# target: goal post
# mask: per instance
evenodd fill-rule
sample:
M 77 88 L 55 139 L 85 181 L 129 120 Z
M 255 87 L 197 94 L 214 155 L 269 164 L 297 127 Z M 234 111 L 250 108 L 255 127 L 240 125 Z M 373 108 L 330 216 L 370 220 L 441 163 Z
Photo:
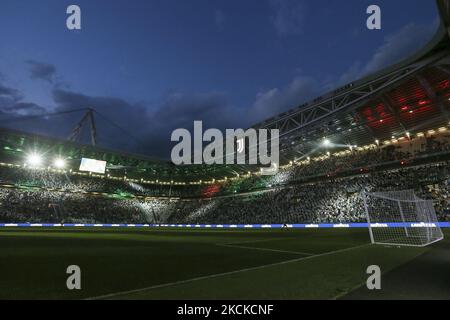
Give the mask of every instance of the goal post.
M 363 192 L 362 196 L 367 219 L 371 242 L 377 244 L 424 247 L 443 239 L 443 234 L 436 215 L 432 201 L 418 198 L 412 189 L 403 191 L 395 191 L 375 192 L 371 193 Z

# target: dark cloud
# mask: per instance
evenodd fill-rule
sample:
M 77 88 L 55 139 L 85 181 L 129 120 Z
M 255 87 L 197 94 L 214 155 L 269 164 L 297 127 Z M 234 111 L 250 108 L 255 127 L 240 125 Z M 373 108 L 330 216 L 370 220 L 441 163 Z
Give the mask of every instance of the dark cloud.
M 256 123 L 258 122 L 274 116 L 283 112 L 299 106 L 304 102 L 315 97 L 319 93 L 318 83 L 314 78 L 305 76 L 297 76 L 286 86 L 282 88 L 275 88 L 261 92 L 257 94 L 255 102 L 249 111 L 249 113 Z
M 109 97 L 95 97 L 58 89 L 53 91 L 54 100 L 58 106 L 55 112 L 60 112 L 82 108 L 91 108 L 97 111 L 96 118 L 99 142 L 102 146 L 161 157 L 166 159 L 170 158 L 170 151 L 173 144 L 170 140 L 172 131 L 178 128 L 184 128 L 191 130 L 195 120 L 202 120 L 205 128 L 215 128 L 224 129 L 235 123 L 236 117 L 232 112 L 233 108 L 228 105 L 225 95 L 220 93 L 191 94 L 183 93 L 172 93 L 160 104 L 156 106 L 147 106 L 140 104 L 133 104 L 119 98 Z M 63 121 L 58 122 L 58 127 L 69 129 L 75 125 L 81 114 L 77 114 L 67 118 Z
M 141 141 L 137 137 L 142 136 L 145 127 L 144 124 L 147 118 L 146 109 L 142 106 L 131 104 L 122 99 L 113 97 L 100 97 L 90 96 L 79 93 L 58 89 L 53 90 L 53 98 L 57 106 L 54 112 L 66 112 L 71 110 L 91 108 L 98 112 L 95 116 L 96 120 L 99 140 L 100 145 L 107 147 L 119 148 L 121 147 L 130 151 L 136 151 Z M 74 113 L 65 118 L 64 122 L 59 124 L 66 128 L 66 133 L 70 131 L 82 117 L 82 110 L 78 113 Z
M 7 97 L 15 100 L 19 98 L 20 96 L 19 91 L 15 89 L 11 88 L 5 86 L 0 83 L 0 97 Z
M 34 103 L 26 102 L 17 102 L 3 108 L 3 111 L 10 113 L 12 113 L 18 115 L 35 115 L 42 114 L 46 112 L 45 108 Z
M 397 32 L 386 37 L 383 43 L 365 64 L 357 61 L 343 74 L 327 81 L 327 87 L 316 77 L 301 74 L 294 77 L 292 81 L 285 85 L 260 91 L 249 108 L 239 108 L 230 103 L 227 94 L 222 92 L 191 93 L 175 92 L 169 94 L 157 104 L 134 103 L 117 97 L 105 96 L 93 96 L 69 90 L 67 86 L 60 85 L 57 80 L 56 69 L 53 65 L 41 63 L 32 60 L 28 61 L 32 78 L 45 80 L 52 84 L 52 96 L 56 107 L 54 112 L 63 112 L 63 116 L 53 117 L 44 117 L 16 128 L 28 131 L 66 138 L 83 115 L 81 111 L 76 113 L 64 113 L 73 109 L 92 108 L 99 112 L 95 116 L 97 121 L 98 139 L 100 146 L 144 154 L 157 156 L 168 159 L 173 144 L 170 139 L 172 131 L 179 128 L 191 129 L 195 120 L 203 121 L 204 129 L 213 128 L 223 129 L 230 128 L 245 128 L 290 109 L 297 107 L 303 103 L 321 94 L 325 87 L 329 89 L 355 80 L 368 73 L 373 72 L 398 61 L 407 56 L 417 45 L 417 41 L 425 41 L 433 30 L 412 24 L 406 26 Z M 0 82 L 0 119 L 45 113 L 45 109 L 36 104 L 24 101 L 20 91 L 4 85 Z M 303 20 L 302 2 L 287 0 L 271 0 L 272 7 L 276 8 L 273 23 L 280 34 L 292 34 L 300 31 Z M 88 130 L 84 130 L 83 142 L 88 142 Z M 414 39 L 408 36 L 415 33 Z
M 158 110 L 155 114 L 155 119 L 161 119 L 167 125 L 172 128 L 184 127 L 196 120 L 202 120 L 206 126 L 222 129 L 236 123 L 236 118 L 237 114 L 234 114 L 235 110 L 229 105 L 225 94 L 217 92 L 192 94 L 188 93 L 171 93 L 158 108 Z
M 23 101 L 23 97 L 19 90 L 12 88 L 6 86 L 0 83 L 0 109 L 3 115 L 14 116 L 28 115 L 41 113 L 46 110 L 42 107 L 36 104 Z
M 11 127 L 17 129 L 22 129 L 23 123 L 21 124 L 19 119 L 20 119 L 24 116 L 36 115 L 45 112 L 45 108 L 42 107 L 36 104 L 23 101 L 23 97 L 21 93 L 17 90 L 6 86 L 0 83 L 0 127 Z
M 25 62 L 27 62 L 29 66 L 30 75 L 31 79 L 38 80 L 43 80 L 52 83 L 54 82 L 56 74 L 56 68 L 54 65 L 40 62 L 33 60 L 29 60 Z

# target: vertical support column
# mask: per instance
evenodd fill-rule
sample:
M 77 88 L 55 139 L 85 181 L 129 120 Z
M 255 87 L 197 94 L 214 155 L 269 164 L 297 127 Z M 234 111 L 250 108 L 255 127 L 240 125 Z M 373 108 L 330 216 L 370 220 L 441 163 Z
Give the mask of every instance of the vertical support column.
M 408 230 L 406 226 L 406 223 L 402 207 L 401 208 L 401 203 L 398 199 L 398 204 L 399 208 L 402 221 L 404 225 L 404 227 L 405 233 L 408 238 L 409 235 Z
M 368 226 L 371 242 L 373 244 L 375 243 L 372 229 L 370 217 L 367 203 L 366 192 L 364 191 L 362 192 L 362 196 L 364 203 L 365 210 L 366 212 L 366 216 L 368 224 Z
M 425 223 L 426 237 L 427 243 L 431 243 L 431 226 L 430 226 L 432 222 L 431 215 L 431 211 L 429 210 L 429 206 L 426 201 L 420 200 L 416 200 L 416 207 L 419 211 L 418 216 L 420 218 L 419 223 L 421 222 Z

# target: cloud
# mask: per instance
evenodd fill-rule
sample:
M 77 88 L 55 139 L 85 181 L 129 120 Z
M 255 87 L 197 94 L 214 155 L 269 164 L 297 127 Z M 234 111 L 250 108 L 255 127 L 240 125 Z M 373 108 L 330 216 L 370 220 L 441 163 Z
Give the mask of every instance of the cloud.
M 256 94 L 254 100 L 249 108 L 239 108 L 230 103 L 226 93 L 218 91 L 200 93 L 182 92 L 173 92 L 165 96 L 160 102 L 152 104 L 134 103 L 114 96 L 94 96 L 72 91 L 58 84 L 56 68 L 52 65 L 29 60 L 31 78 L 44 80 L 51 83 L 53 100 L 56 106 L 54 112 L 62 112 L 82 108 L 92 108 L 100 113 L 95 115 L 97 122 L 99 144 L 104 147 L 162 157 L 168 159 L 172 145 L 170 138 L 171 132 L 179 127 L 191 130 L 195 120 L 202 120 L 205 128 L 244 128 L 296 107 L 323 93 L 323 89 L 331 89 L 317 78 L 299 73 L 286 85 L 262 90 Z M 419 25 L 409 24 L 393 34 L 386 36 L 383 42 L 366 63 L 355 61 L 348 70 L 339 76 L 335 76 L 325 83 L 329 86 L 336 86 L 353 81 L 368 73 L 376 71 L 400 60 L 414 52 L 418 42 L 425 42 L 433 30 Z M 301 32 L 304 12 L 302 2 L 287 0 L 270 0 L 271 5 L 275 8 L 273 23 L 280 35 L 294 34 Z M 5 85 L 0 80 L 0 118 L 4 119 L 11 116 L 32 115 L 44 113 L 45 109 L 31 102 L 24 101 L 20 91 Z M 62 137 L 66 137 L 81 118 L 82 113 L 74 113 L 59 117 L 42 118 L 26 125 L 29 131 Z M 222 17 L 216 15 L 216 23 L 223 23 Z M 83 139 L 87 139 L 87 129 Z
M 0 83 L 0 127 L 13 127 L 19 130 L 21 125 L 23 126 L 23 121 L 16 121 L 24 116 L 42 114 L 46 109 L 34 103 L 23 101 L 23 96 L 19 90 L 12 88 L 6 86 Z
M 214 17 L 214 21 L 217 27 L 219 27 L 219 28 L 223 26 L 225 22 L 226 17 L 223 11 L 218 9 L 218 10 L 215 11 Z
M 42 114 L 46 112 L 45 108 L 34 103 L 28 102 L 19 102 L 12 104 L 3 108 L 3 112 L 4 111 L 15 114 L 16 115 L 27 115 L 25 116 Z
M 29 66 L 30 75 L 31 79 L 36 80 L 43 80 L 53 84 L 56 73 L 56 68 L 54 65 L 40 62 L 33 60 L 29 60 L 27 61 L 26 61 Z
M 396 32 L 388 35 L 385 37 L 383 42 L 378 48 L 368 61 L 368 62 L 364 64 L 360 61 L 355 61 L 346 72 L 341 75 L 336 82 L 329 85 L 329 88 L 340 86 L 381 70 L 394 64 L 398 63 L 414 54 L 429 41 L 436 30 L 437 26 L 437 21 L 431 25 L 419 25 L 412 23 L 406 25 Z
M 45 111 L 45 109 L 37 104 L 23 101 L 23 96 L 18 89 L 11 88 L 6 86 L 0 83 L 0 110 L 3 115 L 6 115 L 11 118 L 12 117 L 26 115 L 32 115 L 41 113 Z
M 229 105 L 226 94 L 219 92 L 197 93 L 182 93 L 179 92 L 168 95 L 157 111 L 155 116 L 173 126 L 184 127 L 195 120 L 202 120 L 208 126 L 221 129 L 227 127 L 236 122 L 234 108 Z
M 26 122 L 19 120 L 23 116 L 46 114 L 47 110 L 35 103 L 23 101 L 21 93 L 17 90 L 0 84 L 0 126 L 6 126 L 20 130 L 62 138 L 66 138 L 83 116 L 83 110 L 75 112 L 69 112 L 78 109 L 92 108 L 96 111 L 94 115 L 96 122 L 99 145 L 103 147 L 143 154 L 169 159 L 171 149 L 173 144 L 170 140 L 172 131 L 178 128 L 192 129 L 194 120 L 203 120 L 204 129 L 211 128 L 235 128 L 237 118 L 242 120 L 246 118 L 236 116 L 238 110 L 229 104 L 226 94 L 220 92 L 192 93 L 174 92 L 169 94 L 156 105 L 148 105 L 140 103 L 133 103 L 117 97 L 107 96 L 93 96 L 60 88 L 53 82 L 52 97 L 56 107 L 51 113 L 59 113 L 59 116 L 48 116 L 36 118 Z M 79 140 L 84 143 L 89 143 L 89 128 L 85 128 Z M 2 122 L 11 119 L 17 119 L 7 123 Z
M 130 103 L 122 99 L 113 97 L 96 97 L 59 89 L 55 89 L 53 93 L 54 101 L 58 106 L 56 112 L 60 112 L 87 107 L 92 108 L 98 112 L 95 116 L 96 120 L 99 144 L 103 146 L 133 152 L 161 157 L 166 159 L 170 158 L 170 151 L 173 144 L 170 140 L 172 131 L 179 128 L 192 129 L 194 120 L 202 120 L 204 129 L 211 128 L 227 129 L 236 122 L 235 115 L 233 109 L 228 103 L 225 94 L 217 92 L 194 94 L 177 92 L 170 94 L 158 105 L 152 106 Z M 66 132 L 77 123 L 81 116 L 78 112 L 63 121 L 59 122 L 59 127 L 64 127 Z
M 0 83 L 0 97 L 7 97 L 15 100 L 19 98 L 20 96 L 18 90 L 11 88 L 5 86 Z
M 269 4 L 274 12 L 270 19 L 278 34 L 282 36 L 293 35 L 297 35 L 302 33 L 305 22 L 306 16 L 306 7 L 302 0 L 269 0 Z
M 434 27 L 432 28 L 425 26 L 411 23 L 411 24 L 406 25 L 396 33 L 386 36 L 382 45 L 377 50 L 369 62 L 364 69 L 364 73 L 374 72 L 400 61 L 414 54 L 418 48 L 418 44 L 421 46 L 426 44 L 426 41 L 429 40 L 431 35 L 434 31 Z
M 299 106 L 304 102 L 315 97 L 318 93 L 318 83 L 314 78 L 305 76 L 297 76 L 286 86 L 282 88 L 274 88 L 264 91 L 258 93 L 254 103 L 249 113 L 255 122 L 264 120 L 291 109 Z
M 122 147 L 135 152 L 141 142 L 138 137 L 143 134 L 148 124 L 144 122 L 147 118 L 147 112 L 145 107 L 138 104 L 132 104 L 120 98 L 103 96 L 91 96 L 76 92 L 59 89 L 53 89 L 53 99 L 57 106 L 54 112 L 64 112 L 78 109 L 91 108 L 99 112 L 94 115 L 96 119 L 98 135 L 100 145 L 116 148 Z M 65 131 L 69 131 L 81 119 L 82 113 L 75 113 L 69 117 L 65 117 L 64 123 Z
M 437 22 L 430 26 L 411 24 L 406 25 L 396 32 L 388 35 L 384 38 L 383 42 L 365 64 L 357 60 L 342 74 L 326 80 L 322 81 L 313 77 L 305 75 L 295 77 L 289 84 L 284 87 L 271 89 L 259 92 L 256 97 L 254 103 L 249 112 L 251 118 L 255 119 L 255 123 L 266 119 L 296 107 L 326 92 L 375 72 L 399 62 L 415 53 L 417 49 L 425 45 L 437 28 Z M 278 15 L 284 18 L 284 11 L 291 5 L 289 1 L 279 0 L 270 1 L 278 6 Z M 277 31 L 288 31 L 288 23 Z M 280 21 L 287 21 L 290 19 L 279 18 Z M 289 30 L 295 30 L 295 27 Z M 299 5 L 299 13 L 301 6 Z

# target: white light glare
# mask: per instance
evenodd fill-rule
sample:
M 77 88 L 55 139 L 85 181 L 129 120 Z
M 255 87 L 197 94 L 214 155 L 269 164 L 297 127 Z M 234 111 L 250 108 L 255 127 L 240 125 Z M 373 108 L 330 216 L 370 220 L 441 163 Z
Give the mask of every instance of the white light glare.
M 331 141 L 328 139 L 324 139 L 322 143 L 323 146 L 327 147 L 331 145 Z
M 28 155 L 27 159 L 27 163 L 32 166 L 40 166 L 38 165 L 42 164 L 42 156 L 41 156 L 37 154 L 33 153 L 33 154 Z
M 53 164 L 55 165 L 53 166 L 59 169 L 61 169 L 65 167 L 66 165 L 66 163 L 64 159 L 58 158 L 56 159 L 55 159 Z

